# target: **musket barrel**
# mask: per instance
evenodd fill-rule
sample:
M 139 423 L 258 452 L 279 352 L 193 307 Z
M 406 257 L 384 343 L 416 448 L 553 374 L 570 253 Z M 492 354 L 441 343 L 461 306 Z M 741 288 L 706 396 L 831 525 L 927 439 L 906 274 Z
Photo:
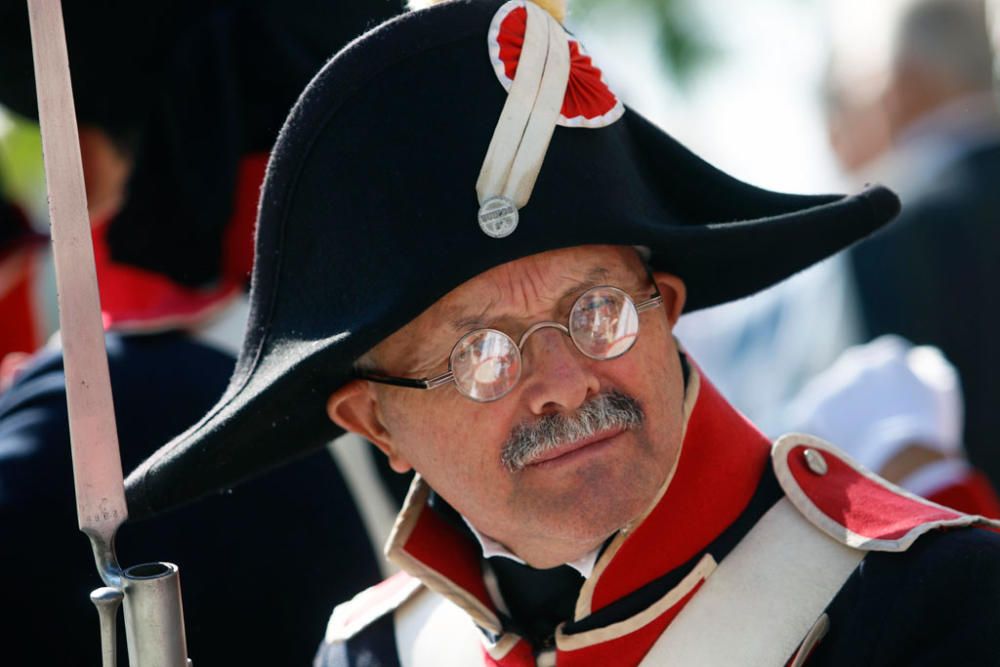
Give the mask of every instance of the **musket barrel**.
M 138 565 L 125 569 L 122 578 L 125 596 L 124 612 L 130 667 L 190 667 L 187 652 L 178 566 L 170 563 L 158 562 Z

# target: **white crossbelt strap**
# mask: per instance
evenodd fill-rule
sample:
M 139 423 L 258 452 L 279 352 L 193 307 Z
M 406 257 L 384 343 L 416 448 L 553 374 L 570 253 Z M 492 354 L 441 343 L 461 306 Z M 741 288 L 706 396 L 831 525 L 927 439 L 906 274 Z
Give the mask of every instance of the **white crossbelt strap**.
M 526 2 L 527 18 L 524 40 L 515 76 L 486 154 L 476 186 L 479 203 L 499 195 L 508 198 L 518 209 L 527 203 L 543 161 L 563 104 L 570 68 L 569 45 L 564 30 L 549 14 L 532 2 Z
M 401 667 L 473 667 L 484 664 L 484 655 L 482 636 L 467 613 L 448 600 L 428 590 L 423 590 L 396 611 L 394 620 L 395 636 Z
M 641 667 L 680 665 L 687 667 L 780 667 L 786 664 L 810 629 L 867 553 L 841 545 L 810 524 L 784 497 L 772 507 L 721 563 L 653 646 L 641 663 Z

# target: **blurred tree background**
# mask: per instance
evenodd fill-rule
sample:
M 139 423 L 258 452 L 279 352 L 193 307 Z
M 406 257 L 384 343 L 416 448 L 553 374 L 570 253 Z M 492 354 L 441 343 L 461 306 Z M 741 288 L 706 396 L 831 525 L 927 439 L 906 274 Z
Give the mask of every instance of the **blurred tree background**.
M 0 193 L 3 197 L 20 203 L 34 220 L 45 216 L 45 199 L 41 141 L 39 130 L 36 123 L 13 115 L 0 107 Z
M 599 29 L 600 24 L 614 16 L 629 15 L 655 26 L 657 52 L 666 70 L 680 88 L 686 87 L 696 76 L 701 67 L 713 61 L 719 54 L 719 48 L 698 16 L 698 0 L 570 0 L 569 7 L 571 18 Z

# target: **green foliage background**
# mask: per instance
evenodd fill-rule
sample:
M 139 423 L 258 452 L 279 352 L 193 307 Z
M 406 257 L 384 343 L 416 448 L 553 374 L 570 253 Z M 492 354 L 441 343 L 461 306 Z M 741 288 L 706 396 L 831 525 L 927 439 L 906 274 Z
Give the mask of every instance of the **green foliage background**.
M 693 80 L 700 67 L 711 62 L 719 53 L 717 45 L 713 43 L 706 28 L 700 24 L 696 9 L 698 0 L 570 0 L 569 7 L 572 17 L 581 22 L 597 22 L 613 14 L 640 16 L 652 22 L 656 28 L 658 52 L 667 70 L 681 89 Z
M 37 123 L 9 114 L 0 106 L 0 193 L 6 198 L 20 204 L 35 217 L 40 209 L 44 215 L 44 178 L 40 132 Z

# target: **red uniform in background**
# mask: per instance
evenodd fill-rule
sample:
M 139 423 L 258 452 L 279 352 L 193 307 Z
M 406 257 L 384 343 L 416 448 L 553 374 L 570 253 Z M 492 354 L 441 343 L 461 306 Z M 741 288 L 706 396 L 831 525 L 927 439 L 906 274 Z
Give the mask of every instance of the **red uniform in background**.
M 31 353 L 41 345 L 45 335 L 40 306 L 37 302 L 36 282 L 38 273 L 37 256 L 45 238 L 32 230 L 24 213 L 16 205 L 0 200 L 0 362 L 11 352 Z
M 258 197 L 267 162 L 267 153 L 259 153 L 242 158 L 238 169 L 232 214 L 224 235 L 224 251 L 219 279 L 208 288 L 186 287 L 160 273 L 114 262 L 106 240 L 109 225 L 105 221 L 94 226 L 95 256 L 105 328 L 129 331 L 156 331 L 177 328 L 188 328 L 203 322 L 241 293 L 248 281 L 253 261 L 253 228 Z

